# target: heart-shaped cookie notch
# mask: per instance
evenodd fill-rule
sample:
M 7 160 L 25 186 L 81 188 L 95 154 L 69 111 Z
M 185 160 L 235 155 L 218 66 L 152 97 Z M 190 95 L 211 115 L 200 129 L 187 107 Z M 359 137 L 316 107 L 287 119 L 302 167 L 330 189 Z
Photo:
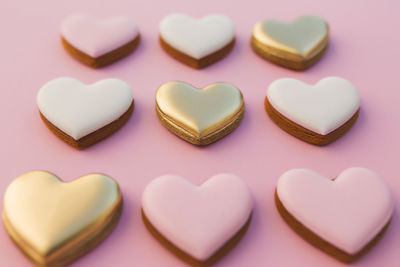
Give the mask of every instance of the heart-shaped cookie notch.
M 114 133 L 126 123 L 132 114 L 134 106 L 134 102 L 131 89 L 127 83 L 117 79 L 107 79 L 99 81 L 91 85 L 86 85 L 80 81 L 74 78 L 62 77 L 53 80 L 45 84 L 39 91 L 37 97 L 37 103 L 40 113 L 42 119 L 50 130 L 57 136 L 67 143 L 78 149 L 83 149 L 101 140 Z
M 102 20 L 87 14 L 73 14 L 64 19 L 61 28 L 61 37 L 62 43 L 66 50 L 77 60 L 93 68 L 99 68 L 110 64 L 126 56 L 134 51 L 139 44 L 140 36 L 138 27 L 132 19 L 125 17 L 115 17 Z
M 179 137 L 195 145 L 207 145 L 220 139 L 234 130 L 240 123 L 244 114 L 244 103 L 242 94 L 239 89 L 227 83 L 214 83 L 202 89 L 198 89 L 185 82 L 177 81 L 171 81 L 161 85 L 158 89 L 156 95 L 156 111 L 159 118 L 162 123 L 166 128 Z
M 375 173 L 365 168 L 348 168 L 333 180 L 325 177 L 313 171 L 304 169 L 294 169 L 286 172 L 279 178 L 276 189 L 275 198 L 277 209 L 289 226 L 308 242 L 343 262 L 352 262 L 358 259 L 376 244 L 383 235 L 388 227 L 393 213 L 394 203 L 389 187 L 383 179 Z
M 209 266 L 228 252 L 242 238 L 250 224 L 252 209 L 252 199 L 248 186 L 239 178 L 231 174 L 220 174 L 212 177 L 200 186 L 195 186 L 183 178 L 175 175 L 167 175 L 159 177 L 148 184 L 142 195 L 142 213 L 144 222 L 150 233 L 168 249 L 192 266 Z
M 262 57 L 274 63 L 291 69 L 302 70 L 306 69 L 318 61 L 323 55 L 328 47 L 329 39 L 329 28 L 324 19 L 316 16 L 302 16 L 289 23 L 272 20 L 259 21 L 254 27 L 251 40 L 251 44 L 254 51 Z
M 62 182 L 56 175 L 43 171 L 31 171 L 16 178 L 8 187 L 4 195 L 3 222 L 8 233 L 17 246 L 38 266 L 63 266 L 86 254 L 106 238 L 116 226 L 120 218 L 122 207 L 122 198 L 118 184 L 111 178 L 102 174 L 89 174 L 81 177 L 71 182 Z
M 160 44 L 165 51 L 174 58 L 194 68 L 199 69 L 210 65 L 226 56 L 233 48 L 235 41 L 235 28 L 231 19 L 225 15 L 215 14 L 198 19 L 193 18 L 185 14 L 172 14 L 165 17 L 160 24 Z
M 360 106 L 360 97 L 355 87 L 348 81 L 342 78 L 336 77 L 328 77 L 321 80 L 314 85 L 309 85 L 298 80 L 290 78 L 285 78 L 276 80 L 269 86 L 265 100 L 265 107 L 268 114 L 273 121 L 285 131 L 302 140 L 317 145 L 325 145 L 334 141 L 346 133 L 354 124 L 358 117 Z

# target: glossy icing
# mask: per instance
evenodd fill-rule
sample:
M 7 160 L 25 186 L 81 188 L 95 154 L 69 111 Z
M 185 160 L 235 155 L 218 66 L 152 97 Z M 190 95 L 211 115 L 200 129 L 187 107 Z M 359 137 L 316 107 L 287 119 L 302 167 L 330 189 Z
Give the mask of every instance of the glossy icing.
M 160 24 L 160 35 L 164 41 L 179 51 L 196 59 L 200 59 L 221 49 L 230 43 L 234 39 L 235 33 L 235 27 L 231 19 L 226 16 L 218 14 L 213 14 L 199 19 L 195 19 L 185 14 L 172 14 L 165 17 Z
M 314 85 L 309 85 L 298 80 L 290 78 L 286 78 L 275 80 L 269 87 L 267 91 L 267 96 L 270 103 L 276 110 L 290 120 L 309 130 L 322 135 L 326 135 L 343 125 L 356 113 L 360 106 L 360 97 L 355 87 L 348 81 L 339 77 L 326 77 Z
M 136 24 L 132 19 L 125 17 L 115 17 L 104 20 L 99 19 L 90 15 L 84 14 L 74 14 L 65 18 L 61 27 L 61 34 L 66 41 L 77 49 L 93 58 L 97 58 L 126 44 L 135 39 L 139 34 L 138 26 Z
M 252 36 L 262 43 L 278 50 L 297 55 L 303 58 L 309 58 L 321 50 L 322 46 L 327 43 L 329 31 L 328 24 L 321 18 L 317 16 L 302 16 L 288 23 L 275 20 L 267 20 L 258 22 L 254 27 Z
M 37 97 L 37 102 L 40 112 L 54 125 L 68 135 L 77 140 L 111 123 L 125 113 L 129 108 L 133 100 L 132 91 L 128 84 L 118 79 L 107 79 L 99 81 L 90 85 L 86 85 L 77 79 L 66 77 L 62 77 L 50 81 L 43 86 L 39 91 Z
M 195 186 L 183 178 L 173 175 L 162 176 L 152 181 L 145 189 L 142 196 L 142 208 L 146 216 L 154 227 L 166 238 L 176 246 L 198 260 L 206 260 L 211 256 L 245 225 L 252 211 L 252 197 L 246 184 L 239 178 L 230 174 L 219 174 L 210 178 L 200 186 Z
M 156 96 L 156 104 L 163 113 L 185 127 L 194 134 L 200 136 L 205 136 L 221 125 L 232 117 L 243 108 L 244 103 L 242 94 L 237 88 L 230 84 L 226 83 L 214 83 L 202 89 L 198 89 L 185 82 L 177 81 L 170 81 L 161 85 L 157 91 Z
M 278 179 L 277 190 L 279 198 L 285 209 L 307 228 L 336 247 L 350 254 L 356 254 L 378 234 L 391 218 L 393 212 L 394 204 L 389 188 L 383 179 L 373 172 L 364 168 L 350 168 L 345 170 L 333 181 L 313 171 L 304 169 L 294 169 L 286 172 Z
M 118 185 L 108 176 L 101 174 L 89 174 L 81 177 L 71 182 L 65 183 L 53 174 L 43 171 L 30 171 L 16 178 L 8 187 L 4 196 L 4 202 L 3 217 L 19 235 L 29 247 L 42 256 L 47 256 L 67 243 L 77 240 L 88 232 L 92 231 L 108 217 L 121 199 L 121 194 Z

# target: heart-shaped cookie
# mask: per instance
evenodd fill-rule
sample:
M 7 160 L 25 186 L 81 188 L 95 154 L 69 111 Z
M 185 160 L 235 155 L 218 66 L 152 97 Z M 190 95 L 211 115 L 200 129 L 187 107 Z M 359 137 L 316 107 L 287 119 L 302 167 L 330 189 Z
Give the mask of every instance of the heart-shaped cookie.
M 198 89 L 184 82 L 176 81 L 170 81 L 160 86 L 157 91 L 156 96 L 156 110 L 159 117 L 164 126 L 172 132 L 183 139 L 193 144 L 200 145 L 206 145 L 216 141 L 233 131 L 239 124 L 243 118 L 244 110 L 244 104 L 243 97 L 239 89 L 227 83 L 214 83 L 202 89 Z
M 322 18 L 315 16 L 302 16 L 289 23 L 282 22 L 274 20 L 267 20 L 259 22 L 254 26 L 251 43 L 255 52 L 266 59 L 272 62 L 289 68 L 301 70 L 308 68 L 316 62 L 324 53 L 328 45 L 329 39 L 329 28 L 327 23 Z
M 122 199 L 118 184 L 108 176 L 101 174 L 91 174 L 83 176 L 71 182 L 65 183 L 53 174 L 43 171 L 31 171 L 16 178 L 8 187 L 4 196 L 3 220 L 6 230 L 17 245 L 32 261 L 41 266 L 62 266 L 89 252 L 110 234 L 118 222 L 122 207 Z
M 276 80 L 269 86 L 265 100 L 265 107 L 268 114 L 275 123 L 284 130 L 293 135 L 307 142 L 318 145 L 325 145 L 334 141 L 348 131 L 353 125 L 358 117 L 360 105 L 360 100 L 359 95 L 355 87 L 348 81 L 342 78 L 336 77 L 328 77 L 321 80 L 314 85 L 309 85 L 298 80 L 290 78 L 285 78 Z
M 394 203 L 389 188 L 383 179 L 373 172 L 364 168 L 349 168 L 342 172 L 335 180 L 331 180 L 313 171 L 304 169 L 293 169 L 283 174 L 279 179 L 276 190 L 276 203 L 278 210 L 289 225 L 307 241 L 340 260 L 346 262 L 351 262 L 359 258 L 377 242 L 384 233 L 390 222 L 394 207 Z
M 90 15 L 84 14 L 73 14 L 64 19 L 61 28 L 62 42 L 67 51 L 75 58 L 85 64 L 95 68 L 101 67 L 112 63 L 133 52 L 136 48 L 139 42 L 140 37 L 138 27 L 134 21 L 126 17 L 115 17 L 104 20 L 99 19 Z
M 174 253 L 184 260 L 192 264 L 210 264 L 218 259 L 236 244 L 245 233 L 249 225 L 252 211 L 252 197 L 246 184 L 239 178 L 230 174 L 220 174 L 212 177 L 200 186 L 196 186 L 181 177 L 173 175 L 162 176 L 150 182 L 142 194 L 142 213 L 145 224 L 152 234 Z
M 195 19 L 185 14 L 172 14 L 165 17 L 160 24 L 160 43 L 166 52 L 176 59 L 194 68 L 202 68 L 215 62 L 226 56 L 233 49 L 235 38 L 235 28 L 231 19 L 226 16 L 218 14 L 209 15 L 200 19 Z
M 112 134 L 125 124 L 131 115 L 133 110 L 134 103 L 131 89 L 127 83 L 117 79 L 107 79 L 99 81 L 91 85 L 86 85 L 76 79 L 65 77 L 52 80 L 44 85 L 37 94 L 37 102 L 41 117 L 50 130 L 67 143 L 79 149 L 84 148 Z

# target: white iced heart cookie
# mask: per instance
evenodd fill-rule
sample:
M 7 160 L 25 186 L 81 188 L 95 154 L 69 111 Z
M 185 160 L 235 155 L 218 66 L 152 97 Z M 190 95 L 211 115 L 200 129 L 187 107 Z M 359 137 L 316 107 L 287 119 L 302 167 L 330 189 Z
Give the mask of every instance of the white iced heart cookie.
M 37 97 L 37 103 L 42 118 L 51 131 L 52 131 L 59 137 L 71 145 L 78 148 L 84 148 L 104 138 L 118 130 L 129 118 L 132 113 L 134 104 L 133 100 L 132 91 L 128 84 L 118 79 L 107 79 L 99 81 L 91 85 L 86 85 L 80 81 L 74 78 L 62 77 L 50 81 L 43 86 L 39 91 Z
M 115 17 L 103 20 L 97 18 L 86 14 L 73 14 L 64 19 L 61 28 L 62 41 L 68 52 L 77 59 L 86 64 L 93 67 L 101 67 L 111 63 L 125 56 L 133 51 L 137 46 L 139 42 L 139 32 L 138 27 L 132 19 L 125 17 Z
M 389 188 L 383 179 L 373 172 L 364 168 L 349 168 L 342 172 L 335 180 L 331 180 L 313 171 L 304 169 L 294 169 L 285 173 L 279 178 L 276 190 L 276 202 L 278 210 L 289 225 L 307 241 L 342 261 L 349 262 L 356 260 L 375 244 L 383 234 L 388 226 L 394 209 L 394 203 Z
M 327 23 L 321 18 L 317 16 L 302 16 L 288 23 L 274 20 L 267 20 L 258 22 L 254 27 L 252 37 L 252 46 L 255 52 L 270 61 L 289 68 L 301 70 L 308 68 L 318 60 L 324 53 L 328 45 L 329 39 L 329 28 Z
M 348 81 L 342 78 L 336 77 L 328 77 L 321 80 L 314 85 L 307 84 L 295 79 L 289 78 L 278 79 L 269 86 L 265 100 L 266 111 L 274 122 L 284 130 L 293 135 L 307 142 L 319 145 L 324 145 L 334 141 L 341 136 L 351 128 L 355 122 L 358 116 L 360 105 L 360 97 L 355 87 Z
M 142 204 L 143 218 L 146 225 L 153 235 L 176 254 L 190 263 L 203 263 L 217 260 L 214 255 L 224 253 L 237 242 L 247 229 L 252 211 L 252 197 L 246 184 L 239 178 L 230 174 L 219 174 L 211 178 L 200 186 L 196 186 L 181 177 L 173 175 L 162 176 L 150 182 L 143 193 Z
M 209 15 L 200 19 L 195 19 L 185 14 L 172 14 L 165 17 L 160 24 L 160 42 L 162 46 L 171 56 L 184 63 L 196 68 L 201 68 L 211 64 L 228 54 L 233 47 L 235 38 L 235 28 L 231 19 L 226 16 L 218 14 Z
M 6 229 L 10 236 L 22 251 L 39 266 L 63 266 L 90 251 L 109 235 L 118 222 L 122 207 L 122 198 L 118 184 L 111 178 L 102 174 L 89 174 L 67 183 L 61 181 L 56 175 L 43 171 L 31 171 L 16 178 L 8 187 L 4 196 L 3 220 Z

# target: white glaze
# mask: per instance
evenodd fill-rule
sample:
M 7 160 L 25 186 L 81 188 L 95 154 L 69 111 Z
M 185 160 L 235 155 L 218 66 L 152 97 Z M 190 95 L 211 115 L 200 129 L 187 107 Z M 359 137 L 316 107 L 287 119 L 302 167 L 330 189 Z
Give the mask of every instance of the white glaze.
M 132 91 L 128 84 L 118 79 L 107 79 L 99 81 L 91 85 L 86 85 L 77 79 L 65 77 L 61 77 L 50 81 L 43 86 L 39 91 L 37 97 L 37 103 L 40 111 L 52 124 L 71 137 L 77 140 L 109 124 L 124 114 L 129 108 L 133 100 Z
M 290 78 L 285 78 L 276 80 L 268 87 L 267 96 L 270 103 L 276 110 L 290 120 L 314 132 L 322 135 L 326 135 L 338 128 L 348 121 L 356 112 L 360 106 L 360 97 L 355 87 L 348 81 L 342 78 L 336 77 L 326 77 L 314 85 L 309 85 L 298 80 Z
M 93 58 L 99 57 L 107 53 L 119 48 L 124 45 L 135 39 L 139 34 L 138 26 L 136 24 L 133 20 L 127 17 L 115 17 L 103 20 L 97 18 L 86 14 L 73 14 L 64 19 L 61 28 L 61 33 L 65 40 L 77 49 Z
M 166 238 L 176 246 L 198 260 L 206 260 L 211 256 L 243 227 L 249 218 L 252 210 L 252 197 L 246 184 L 239 178 L 230 174 L 219 174 L 211 178 L 200 186 L 196 186 L 179 176 L 169 175 L 162 176 L 150 182 L 142 194 L 142 207 L 146 216 L 154 227 Z
M 160 35 L 164 41 L 179 51 L 196 59 L 200 59 L 221 49 L 230 43 L 234 39 L 235 29 L 233 22 L 229 17 L 219 14 L 215 14 L 204 17 L 201 19 L 195 19 L 185 14 L 172 14 L 165 17 L 160 24 Z
M 294 169 L 286 172 L 278 179 L 277 190 L 279 198 L 285 209 L 307 228 L 336 247 L 350 254 L 356 254 L 376 236 L 388 222 L 393 213 L 394 203 L 390 190 L 384 180 L 375 173 L 365 168 L 349 168 L 344 171 L 333 181 L 313 171 L 304 169 Z

